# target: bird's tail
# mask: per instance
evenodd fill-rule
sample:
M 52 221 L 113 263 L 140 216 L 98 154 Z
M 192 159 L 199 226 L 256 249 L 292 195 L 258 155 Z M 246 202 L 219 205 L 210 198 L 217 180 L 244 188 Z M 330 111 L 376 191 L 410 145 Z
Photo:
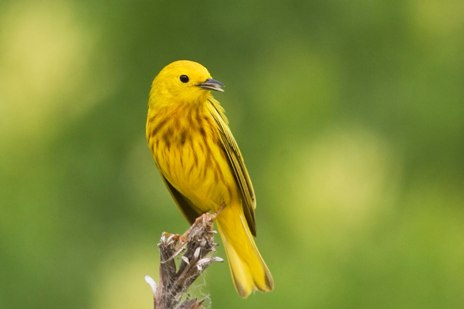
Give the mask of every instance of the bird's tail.
M 240 296 L 244 298 L 248 297 L 254 290 L 258 290 L 266 292 L 272 290 L 274 285 L 272 276 L 260 254 L 250 231 L 242 209 L 241 205 L 230 205 L 222 209 L 217 219 L 219 233 L 221 236 L 224 246 L 235 287 Z

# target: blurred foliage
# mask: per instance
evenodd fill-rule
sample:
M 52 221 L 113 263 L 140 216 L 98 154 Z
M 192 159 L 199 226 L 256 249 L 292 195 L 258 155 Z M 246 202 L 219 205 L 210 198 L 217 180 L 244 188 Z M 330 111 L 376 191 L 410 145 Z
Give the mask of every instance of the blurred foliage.
M 216 1 L 3 1 L 0 6 L 0 308 L 151 308 L 151 293 L 143 278 L 146 273 L 156 276 L 158 253 L 155 245 L 162 231 L 181 232 L 187 227 L 158 176 L 145 142 L 144 131 L 147 95 L 152 77 L 166 64 L 177 59 L 193 59 L 207 66 L 215 78 L 226 83 L 227 92 L 215 95 L 227 110 L 233 130 L 243 152 L 257 192 L 258 244 L 274 275 L 277 290 L 269 294 L 256 294 L 244 302 L 234 292 L 226 264 L 214 266 L 199 283 L 196 291 L 210 293 L 213 308 L 385 308 L 464 308 L 464 86 L 464 2 L 455 0 L 435 1 L 235 1 L 227 3 Z

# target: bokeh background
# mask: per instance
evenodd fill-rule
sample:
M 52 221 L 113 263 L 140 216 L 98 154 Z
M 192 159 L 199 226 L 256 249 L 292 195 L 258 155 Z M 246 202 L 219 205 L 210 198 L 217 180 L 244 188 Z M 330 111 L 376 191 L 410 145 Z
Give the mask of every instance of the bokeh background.
M 144 281 L 145 273 L 157 278 L 158 252 L 156 247 L 161 231 L 182 232 L 188 225 L 175 207 L 154 166 L 144 136 L 147 96 L 151 80 L 164 65 L 176 59 L 191 59 L 202 63 L 228 88 L 224 94 L 215 94 L 227 111 L 233 131 L 241 147 L 257 193 L 258 245 L 273 273 L 277 287 L 272 294 L 257 294 L 246 300 L 240 299 L 233 289 L 226 264 L 214 265 L 195 287 L 193 293 L 207 293 L 214 308 L 464 308 L 464 2 L 456 0 L 432 1 L 413 0 L 397 1 L 175 1 L 20 1 L 2 0 L 0 10 L 0 308 L 152 308 L 152 293 Z

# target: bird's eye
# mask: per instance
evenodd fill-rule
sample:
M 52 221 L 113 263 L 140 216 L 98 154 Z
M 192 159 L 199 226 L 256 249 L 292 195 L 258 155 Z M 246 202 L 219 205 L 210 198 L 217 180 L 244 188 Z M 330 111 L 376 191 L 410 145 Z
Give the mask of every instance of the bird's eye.
M 187 83 L 189 81 L 189 77 L 186 75 L 181 75 L 179 78 L 182 83 Z

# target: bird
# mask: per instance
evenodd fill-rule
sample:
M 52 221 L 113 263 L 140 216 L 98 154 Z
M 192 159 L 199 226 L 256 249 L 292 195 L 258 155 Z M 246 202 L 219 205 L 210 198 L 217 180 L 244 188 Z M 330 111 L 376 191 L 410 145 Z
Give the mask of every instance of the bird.
M 256 200 L 253 187 L 241 153 L 229 127 L 229 123 L 222 106 L 212 95 L 211 91 L 224 92 L 224 85 L 213 78 L 207 69 L 199 63 L 188 60 L 177 60 L 165 66 L 154 79 L 149 92 L 146 128 L 146 138 L 154 160 L 162 178 L 176 203 L 191 225 L 196 218 L 205 213 L 217 213 L 216 224 L 224 247 L 235 289 L 241 297 L 245 298 L 257 290 L 265 292 L 273 290 L 274 284 L 272 276 L 255 243 L 256 229 L 255 216 Z

